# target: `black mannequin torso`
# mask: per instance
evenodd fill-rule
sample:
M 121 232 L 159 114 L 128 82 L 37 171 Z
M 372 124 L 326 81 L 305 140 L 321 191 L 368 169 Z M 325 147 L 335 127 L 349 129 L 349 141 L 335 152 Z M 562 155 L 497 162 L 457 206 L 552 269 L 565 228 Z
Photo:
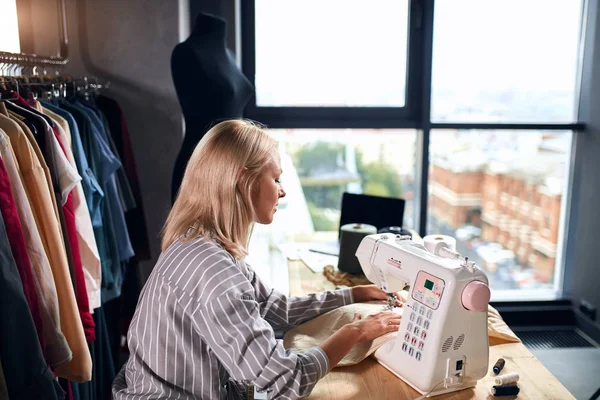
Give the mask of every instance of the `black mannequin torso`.
M 174 200 L 188 161 L 195 147 L 210 127 L 221 120 L 242 117 L 244 108 L 253 94 L 253 89 L 251 84 L 238 68 L 232 55 L 225 45 L 226 21 L 207 14 L 200 14 L 195 22 L 193 31 L 187 40 L 177 45 L 173 51 L 171 59 L 172 74 L 176 90 L 185 121 L 185 136 L 174 167 L 172 183 L 172 200 Z

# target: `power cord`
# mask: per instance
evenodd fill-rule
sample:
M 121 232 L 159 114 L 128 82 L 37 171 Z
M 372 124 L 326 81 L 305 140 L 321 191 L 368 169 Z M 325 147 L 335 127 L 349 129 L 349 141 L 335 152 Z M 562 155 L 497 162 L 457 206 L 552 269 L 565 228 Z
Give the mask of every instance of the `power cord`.
M 428 392 L 417 398 L 414 400 L 421 400 L 426 398 L 441 384 L 446 382 L 446 379 L 444 379 L 440 381 L 429 390 Z

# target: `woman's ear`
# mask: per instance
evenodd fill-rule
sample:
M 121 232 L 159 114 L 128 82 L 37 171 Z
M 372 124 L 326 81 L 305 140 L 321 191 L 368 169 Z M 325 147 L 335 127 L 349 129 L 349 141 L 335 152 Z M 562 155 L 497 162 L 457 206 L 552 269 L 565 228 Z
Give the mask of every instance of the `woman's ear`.
M 239 185 L 241 180 L 244 176 L 245 176 L 248 171 L 248 169 L 247 167 L 243 167 L 239 169 L 236 176 L 236 186 L 239 191 L 240 189 Z

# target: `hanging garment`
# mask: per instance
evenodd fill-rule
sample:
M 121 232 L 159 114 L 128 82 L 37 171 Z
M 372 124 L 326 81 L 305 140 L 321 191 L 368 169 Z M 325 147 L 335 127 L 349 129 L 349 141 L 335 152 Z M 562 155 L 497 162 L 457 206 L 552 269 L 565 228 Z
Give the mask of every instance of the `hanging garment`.
M 99 255 L 90 215 L 83 188 L 87 176 L 86 169 L 79 169 L 76 162 L 74 153 L 71 146 L 74 141 L 69 122 L 62 116 L 58 112 L 65 112 L 57 108 L 56 113 L 51 111 L 50 107 L 43 107 L 37 101 L 38 110 L 40 110 L 57 122 L 57 127 L 59 134 L 58 139 L 65 150 L 67 158 L 73 167 L 77 169 L 83 180 L 77 184 L 73 192 L 73 201 L 78 239 L 79 248 L 85 276 L 85 281 L 88 297 L 90 311 L 101 306 L 100 294 L 101 276 L 100 256 Z M 89 183 L 89 177 L 87 179 Z
M 29 311 L 15 262 L 12 256 L 4 222 L 0 215 L 0 319 L 3 323 L 0 332 L 0 352 L 2 359 L 2 370 L 6 384 L 9 399 L 35 399 L 48 400 L 63 399 L 64 395 L 60 387 L 54 378 L 43 357 L 31 315 Z
M 97 211 L 101 216 L 101 225 L 98 227 L 94 224 L 98 249 L 100 254 L 102 269 L 102 301 L 106 302 L 120 296 L 122 281 L 121 262 L 133 256 L 133 252 L 129 241 L 122 210 L 116 187 L 115 173 L 121 165 L 117 157 L 113 154 L 93 120 L 91 115 L 82 108 L 62 100 L 59 106 L 72 114 L 78 125 L 85 154 L 105 196 L 99 210 L 91 210 L 92 216 Z
M 9 176 L 2 159 L 0 159 L 0 212 L 6 224 L 6 231 L 16 265 L 22 282 L 24 294 L 30 310 L 38 336 L 41 348 L 44 349 L 44 342 L 43 327 L 37 292 L 35 286 L 31 264 L 26 248 L 23 232 L 12 190 Z
M 64 242 L 60 228 L 57 208 L 51 187 L 50 173 L 33 134 L 22 120 L 15 116 L 15 120 L 20 127 L 15 138 L 11 137 L 11 142 L 17 142 L 22 143 L 25 139 L 34 151 L 33 153 L 22 154 L 22 159 L 16 154 L 24 179 L 25 184 L 45 249 L 50 261 L 57 291 L 59 303 L 59 312 L 61 323 L 61 329 L 73 354 L 72 360 L 68 363 L 56 368 L 57 375 L 79 382 L 89 380 L 91 376 L 91 361 L 76 303 Z M 4 103 L 0 103 L 0 111 L 8 116 Z M 31 172 L 26 179 L 25 168 L 30 168 Z M 36 164 L 42 168 L 31 168 Z M 31 158 L 38 158 L 36 162 Z
M 15 100 L 23 107 L 21 115 L 26 117 L 43 131 L 47 148 L 45 155 L 53 180 L 53 185 L 56 197 L 60 199 L 59 204 L 63 205 L 59 212 L 62 217 L 61 221 L 67 252 L 70 257 L 70 268 L 80 317 L 82 322 L 85 335 L 87 341 L 95 341 L 94 323 L 89 310 L 89 303 L 79 247 L 73 200 L 73 191 L 77 186 L 81 179 L 76 170 L 68 160 L 66 149 L 59 141 L 59 126 L 53 120 L 34 109 L 21 98 L 15 96 Z
M 139 180 L 133 149 L 125 117 L 119 104 L 114 100 L 103 95 L 96 97 L 95 103 L 101 112 L 105 115 L 115 146 L 123 165 L 128 181 L 130 182 L 136 206 L 135 208 L 126 212 L 126 220 L 136 259 L 139 261 L 151 259 L 151 255 L 148 234 L 143 205 Z
M 119 260 L 123 262 L 132 258 L 135 254 L 132 247 L 124 215 L 123 203 L 119 194 L 124 192 L 128 189 L 120 190 L 117 178 L 119 171 L 122 171 L 122 163 L 111 147 L 107 130 L 101 118 L 85 103 L 81 99 L 77 99 L 74 105 L 87 113 L 92 122 L 93 127 L 92 131 L 94 135 L 93 139 L 95 140 L 99 150 L 106 153 L 110 157 L 114 158 L 119 164 L 110 178 L 105 192 L 107 196 L 107 204 L 111 207 L 112 221 L 117 239 L 119 255 Z
M 12 171 L 11 183 L 15 189 L 14 193 L 18 204 L 18 209 L 30 257 L 38 286 L 38 297 L 40 302 L 46 346 L 45 353 L 48 363 L 53 367 L 71 360 L 72 354 L 60 326 L 58 298 L 53 274 L 38 228 L 28 195 L 25 190 L 25 186 L 40 182 L 45 183 L 42 170 L 32 148 L 18 124 L 7 117 L 0 112 L 0 127 L 13 139 L 9 150 L 2 153 L 10 176 Z M 7 138 L 0 147 L 9 143 Z M 17 163 L 17 158 L 21 163 L 21 169 Z M 19 174 L 23 180 L 19 179 Z

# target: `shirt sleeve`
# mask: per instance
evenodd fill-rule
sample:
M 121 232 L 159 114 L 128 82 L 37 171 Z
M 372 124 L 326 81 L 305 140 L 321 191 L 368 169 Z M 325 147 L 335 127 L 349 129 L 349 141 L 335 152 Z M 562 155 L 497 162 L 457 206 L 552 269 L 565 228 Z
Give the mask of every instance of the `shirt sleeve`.
M 326 375 L 330 368 L 329 360 L 321 348 L 314 347 L 301 354 L 284 348 L 282 341 L 276 340 L 271 326 L 261 315 L 261 307 L 254 297 L 237 290 L 232 290 L 213 299 L 201 306 L 191 317 L 198 331 L 233 379 L 238 381 L 249 380 L 261 391 L 267 390 L 269 398 L 286 399 L 295 399 L 308 396 L 319 379 Z
M 261 316 L 270 323 L 274 329 L 285 331 L 331 310 L 353 303 L 352 289 L 348 288 L 311 294 L 305 296 L 289 297 L 278 291 L 267 286 L 254 272 L 247 264 L 251 282 L 257 295 L 257 300 L 261 306 Z

